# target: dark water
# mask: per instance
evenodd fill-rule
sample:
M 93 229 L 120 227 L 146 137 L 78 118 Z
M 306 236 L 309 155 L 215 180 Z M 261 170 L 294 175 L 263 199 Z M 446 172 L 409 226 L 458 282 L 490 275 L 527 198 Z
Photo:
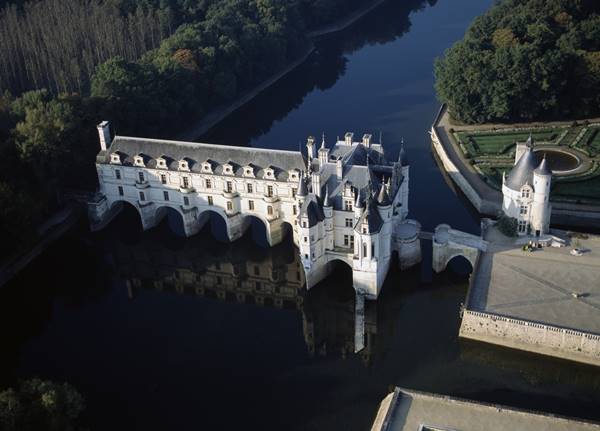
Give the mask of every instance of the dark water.
M 565 152 L 560 151 L 546 150 L 539 150 L 535 152 L 538 163 L 545 157 L 546 157 L 549 168 L 553 171 L 567 171 L 572 170 L 578 167 L 581 162 L 574 156 Z
M 393 267 L 378 301 L 366 303 L 366 348 L 354 354 L 354 298 L 349 271 L 343 267 L 321 285 L 306 293 L 294 248 L 289 241 L 273 249 L 260 248 L 251 239 L 253 232 L 232 245 L 219 243 L 208 230 L 186 240 L 173 235 L 167 222 L 151 232 L 142 233 L 135 214 L 127 211 L 106 230 L 91 236 L 83 227 L 55 245 L 0 294 L 0 387 L 31 376 L 73 383 L 86 397 L 88 406 L 87 420 L 98 430 L 231 429 L 291 430 L 368 430 L 380 401 L 394 385 L 600 420 L 600 373 L 594 368 L 458 340 L 459 307 L 466 294 L 466 279 L 451 270 L 432 277 L 424 267 L 401 273 Z M 443 0 L 433 5 L 423 2 L 391 2 L 342 35 L 320 41 L 316 56 L 209 134 L 204 140 L 278 148 L 295 148 L 309 134 L 342 135 L 346 130 L 382 132 L 387 152 L 394 158 L 404 137 L 411 161 L 411 215 L 429 229 L 442 222 L 477 233 L 479 220 L 447 184 L 431 154 L 427 131 L 438 107 L 432 90 L 432 59 L 462 35 L 470 20 L 490 6 L 491 1 Z

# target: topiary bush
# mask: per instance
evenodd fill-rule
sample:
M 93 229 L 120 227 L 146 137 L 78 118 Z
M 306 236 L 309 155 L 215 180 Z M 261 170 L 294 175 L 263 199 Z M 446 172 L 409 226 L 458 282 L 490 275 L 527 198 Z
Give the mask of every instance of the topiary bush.
M 518 223 L 517 219 L 513 218 L 514 217 L 509 217 L 503 213 L 500 214 L 496 225 L 499 231 L 506 236 L 511 237 L 517 237 L 517 231 Z

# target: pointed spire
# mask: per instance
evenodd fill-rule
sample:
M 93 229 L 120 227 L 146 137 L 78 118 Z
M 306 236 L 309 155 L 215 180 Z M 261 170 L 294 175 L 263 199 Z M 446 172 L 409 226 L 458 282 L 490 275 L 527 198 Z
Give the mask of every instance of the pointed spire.
M 329 201 L 329 197 L 328 186 L 327 184 L 325 190 L 325 195 L 323 203 L 324 208 L 325 207 L 329 207 L 331 206 Z
M 535 174 L 540 175 L 552 175 L 552 173 L 548 166 L 547 160 L 546 158 L 546 154 L 544 154 L 544 156 L 541 162 L 537 168 L 534 172 Z
M 297 196 L 302 197 L 306 197 L 308 193 L 306 183 L 304 179 L 304 175 L 303 171 L 300 175 L 298 187 Z
M 534 147 L 534 142 L 531 131 L 529 135 L 529 136 L 526 142 L 526 146 L 531 149 L 532 148 Z
M 398 159 L 398 163 L 399 162 L 401 166 L 408 166 L 409 164 L 408 158 L 404 147 L 404 140 L 402 137 L 401 143 L 401 147 Z
M 325 149 L 325 135 L 323 131 L 322 136 L 321 149 Z
M 362 208 L 362 203 L 360 197 L 360 191 L 361 190 L 357 189 L 355 205 L 355 208 Z
M 382 132 L 380 129 L 379 136 L 379 143 L 382 147 L 383 145 L 383 143 Z
M 380 206 L 388 206 L 390 205 L 390 201 L 389 196 L 387 192 L 387 189 L 384 182 L 382 180 L 380 191 L 378 196 L 377 201 Z

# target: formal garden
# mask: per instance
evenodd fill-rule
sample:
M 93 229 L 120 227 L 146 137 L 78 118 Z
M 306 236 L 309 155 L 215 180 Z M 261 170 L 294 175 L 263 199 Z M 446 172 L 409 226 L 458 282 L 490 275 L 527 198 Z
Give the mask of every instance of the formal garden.
M 461 150 L 464 157 L 489 185 L 501 190 L 503 172 L 509 173 L 513 166 L 517 142 L 525 142 L 531 136 L 540 155 L 545 152 L 548 156 L 557 156 L 551 196 L 553 201 L 595 204 L 600 204 L 600 124 L 585 121 L 581 123 L 577 122 L 544 126 L 511 128 L 488 128 L 460 126 L 450 130 L 451 134 Z

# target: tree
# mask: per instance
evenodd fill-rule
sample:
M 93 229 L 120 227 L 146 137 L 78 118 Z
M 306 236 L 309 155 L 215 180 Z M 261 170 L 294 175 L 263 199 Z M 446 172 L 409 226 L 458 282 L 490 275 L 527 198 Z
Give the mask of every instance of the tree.
M 74 431 L 79 430 L 78 420 L 84 408 L 84 400 L 77 390 L 67 383 L 59 384 L 38 379 L 31 379 L 21 383 L 17 391 L 8 388 L 0 393 L 0 429 L 7 431 L 30 431 L 44 429 L 50 431 Z

